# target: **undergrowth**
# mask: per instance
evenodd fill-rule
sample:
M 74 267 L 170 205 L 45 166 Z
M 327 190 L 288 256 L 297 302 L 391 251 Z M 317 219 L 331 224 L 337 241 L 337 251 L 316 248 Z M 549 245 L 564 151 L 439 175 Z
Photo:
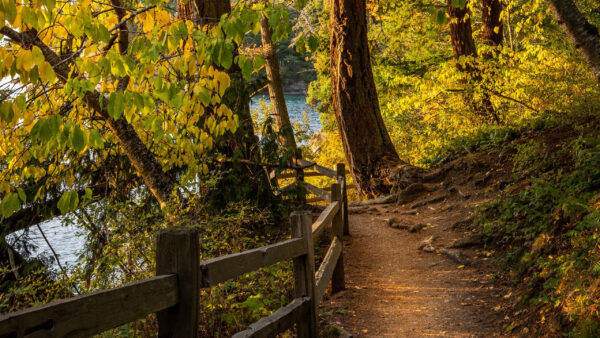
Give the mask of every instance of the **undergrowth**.
M 478 211 L 477 225 L 488 236 L 488 243 L 497 249 L 496 261 L 501 269 L 503 279 L 525 290 L 518 304 L 524 307 L 530 307 L 528 322 L 537 333 L 542 335 L 563 333 L 569 336 L 600 337 L 600 262 L 600 136 L 597 132 L 599 124 L 595 119 L 578 117 L 569 121 L 546 121 L 538 120 L 527 126 L 519 129 L 496 129 L 484 136 L 474 137 L 464 143 L 463 151 L 483 151 L 500 153 L 512 162 L 512 176 L 514 183 L 508 186 L 500 197 L 480 207 Z M 453 158 L 461 153 L 461 149 L 455 148 L 438 162 Z M 508 325 L 507 330 L 513 329 L 514 325 Z

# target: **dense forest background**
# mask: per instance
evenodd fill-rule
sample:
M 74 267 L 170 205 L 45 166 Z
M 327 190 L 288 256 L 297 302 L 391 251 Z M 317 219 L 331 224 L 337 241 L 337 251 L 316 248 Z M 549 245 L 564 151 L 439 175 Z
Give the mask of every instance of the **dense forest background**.
M 345 84 L 332 76 L 341 39 L 329 0 L 283 1 L 233 1 L 222 9 L 213 1 L 101 1 L 59 2 L 52 0 L 20 1 L 0 0 L 1 35 L 0 52 L 0 189 L 1 197 L 0 312 L 4 313 L 145 278 L 154 272 L 155 233 L 169 226 L 194 225 L 202 230 L 204 259 L 271 243 L 289 236 L 286 221 L 303 190 L 278 195 L 263 166 L 280 172 L 300 148 L 304 157 L 326 166 L 347 162 L 358 191 L 350 195 L 355 200 L 402 192 L 408 182 L 395 171 L 383 180 L 365 178 L 387 172 L 371 162 L 360 167 L 370 151 L 352 153 L 352 141 L 369 141 L 370 126 L 350 129 L 333 99 Z M 354 47 L 368 58 L 376 91 L 366 98 L 383 122 L 391 144 L 382 158 L 394 157 L 392 168 L 414 168 L 419 174 L 440 167 L 460 157 L 494 153 L 508 167 L 506 189 L 479 209 L 473 226 L 485 236 L 485 244 L 497 254 L 498 280 L 523 290 L 519 308 L 534 308 L 526 317 L 543 332 L 596 335 L 599 331 L 599 242 L 600 140 L 597 134 L 600 90 L 594 68 L 564 31 L 552 11 L 553 1 L 535 0 L 477 1 L 414 1 L 370 0 L 365 3 L 366 43 Z M 291 297 L 290 263 L 281 263 L 201 293 L 203 335 L 226 336 L 287 303 Z M 86 245 L 76 266 L 62 266 L 57 256 L 36 257 L 26 229 L 56 219 L 81 229 Z M 307 101 L 318 113 L 323 129 L 311 135 L 300 124 L 291 124 L 284 103 L 277 98 L 276 82 L 287 92 L 307 91 Z M 585 31 L 597 38 L 600 25 L 600 4 L 593 0 L 579 0 L 574 2 L 586 21 Z M 157 325 L 151 316 L 112 332 L 124 335 L 152 335 Z M 271 98 L 259 115 L 250 113 L 249 98 L 267 91 Z M 554 318 L 555 326 L 547 325 L 546 318 Z M 273 64 L 280 65 L 274 78 Z

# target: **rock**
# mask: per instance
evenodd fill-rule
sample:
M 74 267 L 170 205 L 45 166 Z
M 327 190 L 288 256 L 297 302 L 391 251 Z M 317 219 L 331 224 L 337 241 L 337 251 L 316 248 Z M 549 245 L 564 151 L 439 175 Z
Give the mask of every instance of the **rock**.
M 398 192 L 397 203 L 402 204 L 408 203 L 413 201 L 425 192 L 430 192 L 425 185 L 421 183 L 413 183 L 399 193 Z
M 388 204 L 396 202 L 397 197 L 394 195 L 385 195 L 387 196 L 382 196 L 377 198 L 364 201 L 360 202 L 353 202 L 349 204 L 349 207 L 354 207 L 367 206 L 381 204 Z
M 429 253 L 435 252 L 435 249 L 432 244 L 434 240 L 434 236 L 431 236 L 426 239 L 422 241 L 418 248 L 419 249 Z
M 467 248 L 477 246 L 481 246 L 483 243 L 484 236 L 481 234 L 472 234 L 469 236 L 455 241 L 451 244 L 450 248 Z
M 404 189 L 413 183 L 421 181 L 421 179 L 424 173 L 424 169 L 408 165 L 403 166 L 395 169 L 391 176 L 394 183 L 393 185 L 399 189 Z
M 390 227 L 402 230 L 407 230 L 412 233 L 417 232 L 427 226 L 424 224 L 403 224 L 396 218 L 392 218 L 388 220 L 387 219 L 386 224 Z
M 470 265 L 471 263 L 470 259 L 463 252 L 459 250 L 453 249 L 448 249 L 442 248 L 444 249 L 440 249 L 440 253 L 444 254 L 456 263 L 460 265 Z
M 353 338 L 353 335 L 351 334 L 341 327 L 337 325 L 330 323 L 325 327 L 325 335 L 328 337 L 333 336 L 331 337 L 349 338 Z
M 386 225 L 390 227 L 395 227 L 396 224 L 400 222 L 399 221 L 397 218 L 393 217 L 394 218 L 388 219 L 386 221 Z

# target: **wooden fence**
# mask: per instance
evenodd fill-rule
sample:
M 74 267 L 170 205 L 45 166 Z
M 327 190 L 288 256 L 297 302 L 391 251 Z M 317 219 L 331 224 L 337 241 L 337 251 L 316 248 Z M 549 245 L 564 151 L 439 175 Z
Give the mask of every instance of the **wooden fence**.
M 305 211 L 291 213 L 291 239 L 262 247 L 200 262 L 200 239 L 198 229 L 180 227 L 163 230 L 157 236 L 156 277 L 111 289 L 71 298 L 0 316 L 0 338 L 27 337 L 88 337 L 128 323 L 156 312 L 159 326 L 159 337 L 196 337 L 198 330 L 199 291 L 252 271 L 292 258 L 295 283 L 295 299 L 269 316 L 261 319 L 233 337 L 271 337 L 290 328 L 295 324 L 299 337 L 318 337 L 317 308 L 330 282 L 332 294 L 345 288 L 343 257 L 343 233 L 348 233 L 345 170 L 343 164 L 338 164 L 335 170 L 323 167 L 311 162 L 300 159 L 296 161 L 296 184 L 305 184 L 308 190 L 330 203 L 313 223 L 311 213 Z M 331 224 L 332 239 L 328 250 L 319 268 L 315 271 L 314 247 L 317 240 Z M 328 191 L 302 182 L 306 174 L 313 176 L 319 174 L 335 179 Z M 303 172 L 308 168 L 313 168 L 315 173 Z

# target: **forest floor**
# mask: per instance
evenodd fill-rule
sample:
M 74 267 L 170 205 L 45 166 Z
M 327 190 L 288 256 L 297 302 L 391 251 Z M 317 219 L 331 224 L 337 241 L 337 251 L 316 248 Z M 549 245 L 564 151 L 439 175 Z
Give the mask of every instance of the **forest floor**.
M 321 307 L 321 319 L 342 328 L 355 337 L 408 337 L 431 336 L 456 337 L 484 337 L 505 335 L 505 327 L 511 320 L 510 307 L 511 295 L 502 292 L 494 277 L 496 269 L 491 263 L 492 253 L 486 251 L 480 243 L 481 238 L 472 227 L 474 211 L 477 206 L 494 198 L 508 181 L 507 172 L 494 158 L 481 153 L 470 155 L 449 163 L 434 172 L 432 182 L 423 185 L 419 194 L 410 195 L 414 200 L 405 203 L 358 205 L 349 207 L 351 236 L 346 237 L 344 255 L 347 289 L 328 298 Z

